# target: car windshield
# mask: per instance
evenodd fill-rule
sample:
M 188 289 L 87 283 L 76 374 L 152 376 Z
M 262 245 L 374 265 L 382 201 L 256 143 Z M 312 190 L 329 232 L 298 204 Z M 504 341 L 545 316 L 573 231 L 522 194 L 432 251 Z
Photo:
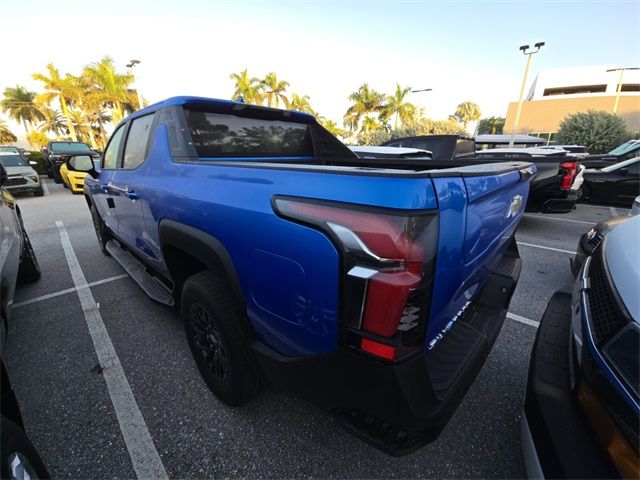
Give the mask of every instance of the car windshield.
M 615 171 L 619 169 L 627 167 L 631 165 L 640 161 L 640 157 L 634 157 L 634 158 L 621 162 L 615 164 L 604 168 L 601 171 L 609 173 L 610 172 Z
M 14 153 L 18 153 L 18 149 L 16 147 L 8 146 L 0 146 L 0 152 L 7 152 Z
M 84 143 L 70 142 L 55 142 L 50 145 L 50 150 L 53 152 L 91 152 L 90 148 Z
M 19 155 L 0 155 L 0 161 L 5 167 L 28 166 L 28 163 Z
M 640 140 L 631 140 L 627 142 L 626 142 L 612 150 L 607 154 L 609 155 L 613 155 L 617 156 L 626 153 L 630 150 L 635 147 L 640 147 Z

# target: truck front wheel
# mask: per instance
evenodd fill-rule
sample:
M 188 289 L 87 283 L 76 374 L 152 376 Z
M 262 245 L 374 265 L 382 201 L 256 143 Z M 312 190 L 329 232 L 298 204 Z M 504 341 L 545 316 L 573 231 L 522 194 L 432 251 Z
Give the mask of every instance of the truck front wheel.
M 231 296 L 225 284 L 213 272 L 203 271 L 189 277 L 184 283 L 181 296 L 181 313 L 189 346 L 203 379 L 211 391 L 226 405 L 236 406 L 247 402 L 257 394 L 258 381 L 249 361 L 246 335 L 241 326 L 243 320 L 241 309 L 231 301 Z
M 90 210 L 96 234 L 97 239 L 103 254 L 109 256 L 106 246 L 107 242 L 113 238 L 111 233 L 98 213 L 94 205 L 91 205 Z

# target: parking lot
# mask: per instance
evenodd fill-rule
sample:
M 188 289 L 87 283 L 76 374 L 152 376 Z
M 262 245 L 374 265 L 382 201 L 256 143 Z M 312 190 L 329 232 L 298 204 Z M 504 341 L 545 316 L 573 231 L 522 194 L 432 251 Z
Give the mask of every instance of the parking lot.
M 248 405 L 234 409 L 221 404 L 207 389 L 192 360 L 178 314 L 149 300 L 116 263 L 99 251 L 87 206 L 82 196 L 74 194 L 47 180 L 47 194 L 39 199 L 21 195 L 17 200 L 42 270 L 41 281 L 17 289 L 7 346 L 7 365 L 23 414 L 26 430 L 55 478 L 134 478 L 144 471 L 167 477 L 280 477 L 401 478 L 414 477 L 523 477 L 524 471 L 519 442 L 519 421 L 531 347 L 539 320 L 552 293 L 572 279 L 568 262 L 581 234 L 598 221 L 627 213 L 626 209 L 581 205 L 570 215 L 526 214 L 516 234 L 524 267 L 507 318 L 493 350 L 475 382 L 437 442 L 403 458 L 391 458 L 346 433 L 332 416 L 301 400 L 267 389 Z M 107 334 L 98 342 L 87 326 L 96 320 L 94 302 Z M 100 366 L 99 360 L 114 351 L 115 362 Z

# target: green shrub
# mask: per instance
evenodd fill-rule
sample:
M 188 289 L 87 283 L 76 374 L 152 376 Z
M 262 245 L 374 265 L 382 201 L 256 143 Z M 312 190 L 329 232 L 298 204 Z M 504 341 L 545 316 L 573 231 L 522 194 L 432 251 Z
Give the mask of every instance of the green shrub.
M 559 144 L 576 144 L 586 146 L 590 153 L 594 154 L 607 152 L 631 138 L 631 134 L 622 118 L 614 114 L 603 111 L 587 111 L 589 112 L 571 114 L 564 118 L 555 136 L 554 141 Z
M 32 165 L 38 174 L 42 175 L 46 175 L 46 172 L 44 164 L 43 153 L 39 151 L 29 151 L 29 158 L 28 156 L 29 161 L 33 161 L 37 162 L 37 165 Z

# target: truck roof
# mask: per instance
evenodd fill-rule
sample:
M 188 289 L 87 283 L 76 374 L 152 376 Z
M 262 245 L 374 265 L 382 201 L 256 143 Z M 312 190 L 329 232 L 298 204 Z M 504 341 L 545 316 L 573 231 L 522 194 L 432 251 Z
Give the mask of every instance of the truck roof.
M 245 106 L 266 111 L 281 112 L 286 112 L 289 118 L 307 121 L 316 119 L 312 115 L 294 110 L 290 110 L 267 107 L 229 100 L 203 97 L 193 96 L 175 96 L 150 105 L 129 115 L 127 118 L 133 118 L 154 112 L 160 109 L 172 106 L 182 106 L 188 104 L 198 104 L 221 108 L 237 106 Z

